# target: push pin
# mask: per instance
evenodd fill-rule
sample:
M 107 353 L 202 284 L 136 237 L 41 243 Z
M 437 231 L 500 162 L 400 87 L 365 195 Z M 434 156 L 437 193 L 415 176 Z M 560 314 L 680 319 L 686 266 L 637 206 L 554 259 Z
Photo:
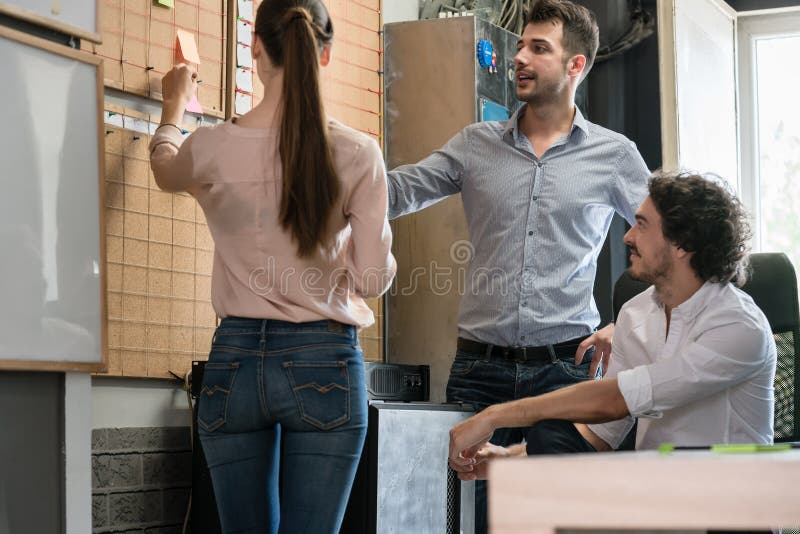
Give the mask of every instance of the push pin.
M 113 130 L 107 130 L 105 131 L 106 135 L 111 134 L 115 133 L 114 132 Z
M 146 69 L 146 71 L 149 71 L 154 69 L 154 67 L 152 66 L 147 66 Z
M 140 139 L 140 137 L 135 135 L 133 137 L 134 142 L 135 141 L 136 141 Z

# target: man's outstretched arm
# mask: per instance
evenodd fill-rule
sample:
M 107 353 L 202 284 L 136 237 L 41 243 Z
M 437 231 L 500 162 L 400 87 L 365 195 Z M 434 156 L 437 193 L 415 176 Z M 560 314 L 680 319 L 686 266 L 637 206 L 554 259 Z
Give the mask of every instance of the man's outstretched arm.
M 388 172 L 388 219 L 392 219 L 418 211 L 461 191 L 462 182 L 471 152 L 469 148 L 468 129 L 464 129 L 458 133 L 443 146 L 416 164 L 403 165 L 395 168 Z
M 580 383 L 546 394 L 492 406 L 452 428 L 450 432 L 450 444 L 449 457 L 452 465 L 471 465 L 476 462 L 475 455 L 490 439 L 495 429 L 503 428 L 527 427 L 548 419 L 558 419 L 581 423 L 601 423 L 621 419 L 629 415 L 628 408 L 615 378 Z

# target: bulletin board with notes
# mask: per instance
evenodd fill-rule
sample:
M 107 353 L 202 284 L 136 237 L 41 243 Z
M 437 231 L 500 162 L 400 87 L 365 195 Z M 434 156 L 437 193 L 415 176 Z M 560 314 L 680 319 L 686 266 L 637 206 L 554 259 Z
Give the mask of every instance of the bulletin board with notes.
M 107 245 L 108 375 L 159 378 L 182 377 L 191 367 L 191 360 L 206 360 L 217 320 L 210 302 L 213 243 L 200 206 L 189 194 L 160 192 L 149 168 L 148 143 L 160 118 L 105 103 L 105 192 L 104 205 Z M 183 60 L 198 64 L 198 93 L 186 120 L 202 124 L 204 115 L 219 119 L 246 113 L 264 94 L 255 72 L 251 54 L 252 25 L 259 2 L 248 0 L 103 0 L 99 25 L 103 43 L 82 42 L 81 48 L 103 59 L 106 87 L 157 100 L 161 100 L 161 79 L 176 61 Z M 321 73 L 325 106 L 328 115 L 382 142 L 382 48 L 380 0 L 326 0 L 335 28 L 333 60 Z M 367 301 L 376 316 L 376 323 L 358 334 L 366 360 L 382 360 L 382 298 Z
M 161 78 L 176 62 L 182 42 L 196 50 L 198 69 L 198 99 L 199 107 L 191 110 L 224 119 L 227 89 L 226 76 L 228 0 L 97 0 L 102 3 L 100 25 L 102 43 L 98 44 L 83 41 L 80 47 L 104 59 L 105 86 L 161 101 Z

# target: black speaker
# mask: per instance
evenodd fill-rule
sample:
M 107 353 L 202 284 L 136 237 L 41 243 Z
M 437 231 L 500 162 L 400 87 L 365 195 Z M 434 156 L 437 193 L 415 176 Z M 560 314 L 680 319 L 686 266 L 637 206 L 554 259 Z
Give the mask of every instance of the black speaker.
M 447 465 L 450 428 L 474 413 L 471 407 L 458 404 L 406 403 L 370 401 L 367 438 L 358 468 L 340 534 L 378 534 L 384 532 L 415 532 L 453 534 L 474 534 L 474 482 L 461 483 Z
M 366 385 L 369 399 L 373 400 L 396 401 L 414 401 L 425 402 L 429 400 L 430 382 L 430 369 L 428 365 L 407 365 L 372 362 L 365 362 L 365 369 Z

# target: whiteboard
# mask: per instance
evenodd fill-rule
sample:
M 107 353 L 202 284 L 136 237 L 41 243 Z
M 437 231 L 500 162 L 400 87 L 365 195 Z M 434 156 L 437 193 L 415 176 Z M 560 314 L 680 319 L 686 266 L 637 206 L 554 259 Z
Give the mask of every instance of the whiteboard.
M 99 17 L 100 0 L 0 0 L 0 12 L 36 24 L 50 28 L 84 39 L 99 43 L 101 39 L 99 27 L 100 15 Z
M 101 207 L 104 179 L 102 168 L 102 75 L 100 58 L 0 27 L 0 68 L 5 80 L 0 86 L 0 98 L 4 111 L 0 129 L 0 319 L 0 369 L 103 370 L 106 362 L 105 316 L 105 267 L 104 232 Z

